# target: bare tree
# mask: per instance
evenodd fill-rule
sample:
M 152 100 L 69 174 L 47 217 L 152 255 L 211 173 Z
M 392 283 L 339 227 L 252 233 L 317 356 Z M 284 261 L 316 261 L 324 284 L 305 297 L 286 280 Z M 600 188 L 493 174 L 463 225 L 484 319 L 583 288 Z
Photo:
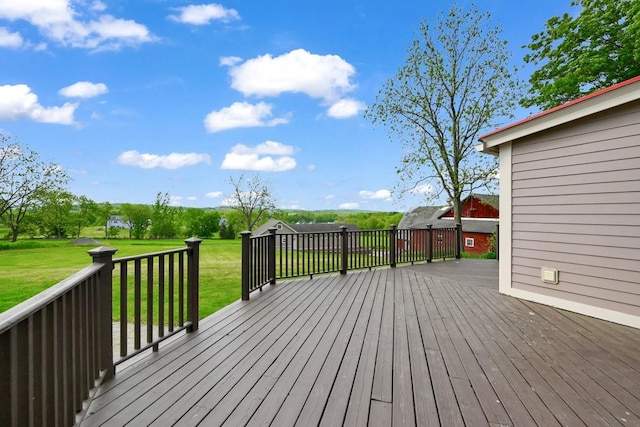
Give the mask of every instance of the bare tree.
M 28 211 L 33 208 L 40 194 L 44 191 L 62 191 L 69 180 L 68 176 L 57 163 L 46 163 L 39 160 L 38 153 L 29 149 L 13 139 L 0 133 L 0 219 L 12 232 L 12 241 L 17 240 L 20 227 Z
M 373 123 L 388 127 L 390 138 L 400 140 L 405 150 L 401 165 L 396 168 L 402 183 L 401 193 L 427 185 L 431 190 L 431 197 L 438 198 L 444 193 L 453 204 L 456 222 L 460 223 L 461 199 L 477 188 L 488 185 L 496 175 L 497 163 L 491 156 L 479 156 L 475 149 L 479 133 L 492 127 L 495 119 L 511 117 L 517 102 L 520 83 L 515 78 L 515 68 L 509 69 L 509 53 L 506 42 L 500 39 L 501 28 L 490 25 L 490 15 L 472 7 L 466 12 L 454 5 L 433 28 L 425 21 L 420 23 L 419 38 L 410 45 L 406 62 L 398 71 L 395 77 L 389 79 L 365 114 Z
M 256 175 L 251 178 L 245 179 L 244 175 L 241 175 L 236 181 L 232 177 L 228 180 L 233 187 L 233 193 L 230 199 L 229 203 L 243 218 L 246 225 L 246 229 L 250 231 L 272 211 L 275 209 L 275 199 L 272 190 L 265 184 L 261 182 L 260 178 Z

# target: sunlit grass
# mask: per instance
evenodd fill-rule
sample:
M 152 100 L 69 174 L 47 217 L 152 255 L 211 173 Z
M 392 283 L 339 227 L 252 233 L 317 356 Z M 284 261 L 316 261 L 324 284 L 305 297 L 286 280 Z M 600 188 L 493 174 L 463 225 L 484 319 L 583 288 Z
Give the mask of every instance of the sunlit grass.
M 93 249 L 96 245 L 75 245 L 68 242 L 39 240 L 33 241 L 24 240 L 15 243 L 12 249 L 0 250 L 0 313 L 17 304 L 39 293 L 73 274 L 91 263 L 91 257 L 87 254 L 87 250 Z M 241 297 L 241 242 L 225 240 L 206 240 L 201 243 L 200 256 L 200 318 L 205 317 Z M 161 251 L 185 246 L 183 240 L 117 240 L 101 241 L 100 244 L 118 249 L 115 258 Z M 116 298 L 113 305 L 117 307 L 118 299 Z M 131 310 L 128 317 L 134 315 Z

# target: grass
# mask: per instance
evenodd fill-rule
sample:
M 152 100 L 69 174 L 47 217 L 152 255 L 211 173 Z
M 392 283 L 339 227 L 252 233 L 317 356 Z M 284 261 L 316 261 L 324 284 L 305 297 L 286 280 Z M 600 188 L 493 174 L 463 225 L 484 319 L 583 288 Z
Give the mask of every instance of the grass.
M 0 243 L 0 313 L 33 296 L 73 274 L 91 263 L 91 258 L 86 252 L 95 246 L 74 245 L 68 241 L 22 240 L 12 244 L 8 243 Z M 206 240 L 201 243 L 200 278 L 200 319 L 207 316 L 241 297 L 241 240 Z M 101 241 L 101 245 L 117 248 L 116 257 L 150 253 L 184 246 L 183 240 L 119 240 Z
M 96 245 L 76 245 L 68 241 L 36 239 L 37 240 L 20 240 L 14 243 L 8 242 L 0 242 L 0 313 L 22 302 L 75 273 L 91 263 L 91 257 L 87 254 L 87 250 L 93 249 Z M 200 319 L 241 298 L 241 240 L 212 240 L 202 241 L 200 252 Z M 170 249 L 184 247 L 184 240 L 138 240 L 117 239 L 113 240 L 101 240 L 101 245 L 117 248 L 116 257 L 144 254 Z M 488 257 L 462 253 L 465 258 Z M 114 307 L 118 307 L 117 302 L 117 289 L 113 289 L 115 293 Z M 129 317 L 134 313 L 130 306 Z

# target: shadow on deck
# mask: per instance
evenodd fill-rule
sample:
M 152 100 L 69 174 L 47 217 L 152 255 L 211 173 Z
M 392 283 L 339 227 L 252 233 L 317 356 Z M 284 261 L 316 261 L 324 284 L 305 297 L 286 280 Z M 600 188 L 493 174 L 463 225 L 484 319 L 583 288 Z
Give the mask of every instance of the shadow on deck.
M 283 282 L 252 295 L 252 301 L 237 302 L 201 321 L 199 331 L 179 338 L 120 370 L 114 379 L 100 388 L 82 425 L 263 425 L 446 425 L 640 425 L 640 330 L 634 329 L 501 295 L 497 291 L 497 265 L 496 261 L 463 260 L 314 277 Z

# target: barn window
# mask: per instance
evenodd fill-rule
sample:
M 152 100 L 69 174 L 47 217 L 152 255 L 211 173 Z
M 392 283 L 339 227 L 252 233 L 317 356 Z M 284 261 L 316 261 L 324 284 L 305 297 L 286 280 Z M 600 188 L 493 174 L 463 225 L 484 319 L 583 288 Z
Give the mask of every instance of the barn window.
M 470 247 L 474 247 L 474 238 L 467 238 L 469 237 L 465 238 L 465 246 Z
M 281 230 L 283 227 L 282 223 L 278 223 L 276 227 L 278 230 Z

